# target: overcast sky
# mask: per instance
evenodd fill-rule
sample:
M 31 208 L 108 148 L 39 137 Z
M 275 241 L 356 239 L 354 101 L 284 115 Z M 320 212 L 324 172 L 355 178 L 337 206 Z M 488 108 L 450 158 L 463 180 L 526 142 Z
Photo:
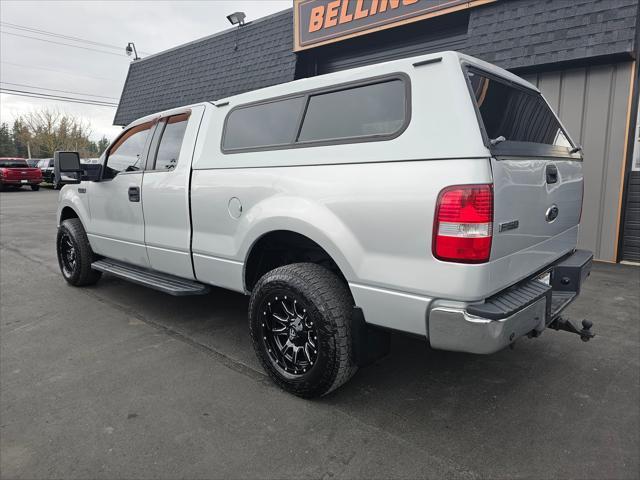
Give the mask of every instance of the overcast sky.
M 168 49 L 231 27 L 225 15 L 239 10 L 245 12 L 249 21 L 291 7 L 292 0 L 134 1 L 11 1 L 1 0 L 0 5 L 0 79 L 2 88 L 86 98 L 90 95 L 101 95 L 92 99 L 118 103 L 131 59 L 123 51 L 128 42 L 134 42 L 141 57 Z M 86 105 L 18 96 L 0 93 L 0 120 L 11 124 L 20 114 L 46 106 L 80 117 L 89 122 L 93 130 L 92 138 L 97 140 L 104 134 L 111 140 L 122 128 L 111 126 L 116 109 L 112 107 Z M 42 34 L 15 26 L 25 27 L 80 38 L 85 42 Z M 59 44 L 68 43 L 81 49 Z M 76 93 L 58 92 L 54 90 L 63 90 Z M 104 44 L 98 45 L 86 41 Z

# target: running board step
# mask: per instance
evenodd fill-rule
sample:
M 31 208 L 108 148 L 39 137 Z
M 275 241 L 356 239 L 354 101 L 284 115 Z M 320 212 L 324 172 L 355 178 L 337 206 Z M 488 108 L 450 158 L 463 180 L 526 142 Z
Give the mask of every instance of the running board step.
M 144 286 L 176 296 L 197 295 L 205 294 L 209 292 L 209 286 L 193 281 L 184 279 L 171 275 L 146 269 L 110 259 L 102 259 L 92 263 L 91 267 L 96 270 L 107 273 Z

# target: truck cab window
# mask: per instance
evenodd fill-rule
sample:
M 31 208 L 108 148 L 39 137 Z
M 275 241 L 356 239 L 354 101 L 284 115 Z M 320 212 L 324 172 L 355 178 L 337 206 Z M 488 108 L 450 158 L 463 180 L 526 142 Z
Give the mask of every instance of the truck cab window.
M 148 122 L 136 126 L 125 132 L 116 142 L 109 151 L 105 167 L 104 178 L 114 178 L 118 173 L 137 171 L 143 168 L 142 161 L 143 151 L 152 123 Z
M 178 160 L 183 139 L 190 114 L 186 113 L 169 117 L 166 121 L 160 142 L 158 148 L 154 165 L 153 170 L 164 171 L 171 171 L 176 167 Z

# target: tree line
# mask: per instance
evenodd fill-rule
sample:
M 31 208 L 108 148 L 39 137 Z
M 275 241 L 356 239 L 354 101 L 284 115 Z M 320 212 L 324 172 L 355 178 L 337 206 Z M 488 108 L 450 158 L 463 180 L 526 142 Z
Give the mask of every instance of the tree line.
M 99 157 L 111 142 L 104 136 L 97 142 L 90 140 L 91 131 L 90 124 L 85 122 L 78 118 L 55 110 L 44 109 L 28 113 L 15 119 L 12 126 L 5 122 L 0 123 L 0 157 L 17 157 L 28 158 L 30 153 L 31 158 L 51 158 L 56 150 L 79 151 L 81 158 Z

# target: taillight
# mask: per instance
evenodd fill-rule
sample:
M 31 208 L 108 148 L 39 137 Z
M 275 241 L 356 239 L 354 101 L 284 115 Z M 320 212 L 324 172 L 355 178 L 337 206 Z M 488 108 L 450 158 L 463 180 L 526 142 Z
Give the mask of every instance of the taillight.
M 489 260 L 491 248 L 493 228 L 493 189 L 491 184 L 461 185 L 446 187 L 439 194 L 435 210 L 432 250 L 435 257 L 441 260 L 464 263 L 483 263 Z

